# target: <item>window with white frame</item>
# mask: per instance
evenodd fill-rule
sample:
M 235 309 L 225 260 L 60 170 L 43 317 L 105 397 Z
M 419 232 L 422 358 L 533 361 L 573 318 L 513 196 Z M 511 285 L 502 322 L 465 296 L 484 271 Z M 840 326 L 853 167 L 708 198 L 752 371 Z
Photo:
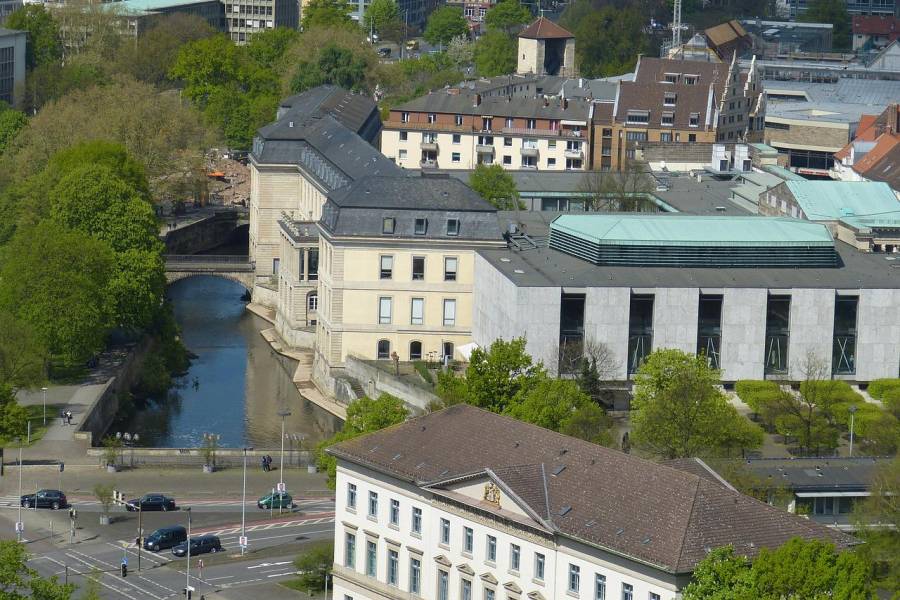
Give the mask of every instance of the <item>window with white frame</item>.
M 649 592 L 648 596 L 648 600 L 661 600 L 660 595 L 656 593 L 652 592 Z
M 345 549 L 344 566 L 351 569 L 355 568 L 356 538 L 355 534 L 347 532 L 345 534 Z
M 440 543 L 446 545 L 450 545 L 450 520 L 442 518 L 440 520 Z
M 418 507 L 413 507 L 412 509 L 411 532 L 417 534 L 421 534 L 422 528 L 422 509 Z
M 496 562 L 497 548 L 497 540 L 495 536 L 487 535 L 486 538 L 486 560 L 490 562 Z
M 436 114 L 430 112 L 427 116 L 427 122 L 430 124 L 434 124 L 436 121 Z
M 392 321 L 392 298 L 388 297 L 379 297 L 379 324 L 390 324 Z
M 393 234 L 395 229 L 395 218 L 388 217 L 383 219 L 383 226 L 382 230 L 383 234 Z
M 455 116 L 455 125 L 459 126 L 463 125 L 463 116 L 458 114 L 456 115 Z
M 413 325 L 420 325 L 424 324 L 424 298 L 411 298 L 411 318 L 410 323 Z
M 445 299 L 443 303 L 443 326 L 456 326 L 456 299 Z
M 404 160 L 408 158 L 408 154 L 406 149 L 400 149 L 398 152 L 398 156 L 400 160 Z
M 347 504 L 347 508 L 356 509 L 357 489 L 356 484 L 348 483 L 347 492 L 347 498 L 346 502 Z
M 457 145 L 461 144 L 461 135 L 459 134 L 452 134 L 452 144 Z
M 505 127 L 510 128 L 514 127 L 514 119 L 508 116 L 505 120 Z
M 667 111 L 662 113 L 661 120 L 661 126 L 674 126 L 674 112 Z
M 427 218 L 416 218 L 414 224 L 414 235 L 425 235 L 427 231 Z
M 460 227 L 459 219 L 454 219 L 452 218 L 447 220 L 447 236 L 458 236 Z
M 370 491 L 368 497 L 368 516 L 370 517 L 377 518 L 378 506 L 378 495 L 375 491 Z
M 472 528 L 468 527 L 464 527 L 464 543 L 463 550 L 465 553 L 472 554 L 474 546 L 474 533 Z
M 387 280 L 392 279 L 393 263 L 393 256 L 389 255 L 381 255 L 380 258 L 380 271 L 379 275 L 381 280 Z
M 462 577 L 460 584 L 460 600 L 472 600 L 472 584 L 471 580 L 466 579 Z
M 649 123 L 649 111 L 628 110 L 626 119 L 627 123 L 638 124 L 644 124 Z
M 580 585 L 580 568 L 578 565 L 570 564 L 568 572 L 568 591 L 577 594 L 579 593 Z
M 398 499 L 391 499 L 390 503 L 389 524 L 395 526 L 399 526 L 400 512 L 400 503 Z
M 437 600 L 449 600 L 449 572 L 439 569 L 438 572 L 438 581 Z
M 453 152 L 452 154 L 451 152 L 451 162 L 457 164 L 461 163 L 461 153 L 457 152 Z
M 690 113 L 689 120 L 689 126 L 692 127 L 699 127 L 700 115 L 700 113 Z
M 676 106 L 677 95 L 673 92 L 667 92 L 664 94 L 664 98 L 663 105 L 666 106 Z
M 536 119 L 530 118 L 528 118 L 526 122 L 526 128 L 529 129 L 536 129 Z
M 399 578 L 399 556 L 396 550 L 388 549 L 387 584 L 397 587 Z
M 545 576 L 545 558 L 544 554 L 540 553 L 535 553 L 534 578 L 538 580 L 544 580 Z
M 515 544 L 510 544 L 510 570 L 518 572 L 520 568 L 520 554 L 521 550 L 519 545 Z
M 606 600 L 606 579 L 605 575 L 597 574 L 595 580 L 595 600 Z
M 633 600 L 633 585 L 626 583 L 622 583 L 622 600 Z
M 484 600 L 495 600 L 495 590 L 491 588 L 486 587 L 484 590 Z
M 401 112 L 401 122 L 404 123 L 408 123 L 409 121 L 409 112 Z
M 371 540 L 366 540 L 366 575 L 373 578 L 377 576 L 377 543 Z
M 410 559 L 409 584 L 409 592 L 418 595 L 421 591 L 421 560 L 416 558 L 412 557 Z

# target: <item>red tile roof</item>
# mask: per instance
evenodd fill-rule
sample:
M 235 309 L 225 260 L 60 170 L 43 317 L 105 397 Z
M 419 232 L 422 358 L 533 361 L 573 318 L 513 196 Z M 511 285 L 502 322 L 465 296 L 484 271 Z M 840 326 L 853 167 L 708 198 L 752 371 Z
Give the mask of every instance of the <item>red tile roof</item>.
M 887 16 L 864 16 L 858 15 L 853 17 L 852 24 L 852 30 L 854 34 L 860 34 L 874 36 L 888 36 L 892 42 L 900 36 L 900 18 Z
M 567 39 L 576 37 L 572 33 L 546 18 L 541 16 L 525 29 L 519 33 L 518 37 L 532 39 Z
M 871 150 L 853 166 L 853 170 L 869 180 L 884 182 L 891 186 L 896 191 L 900 191 L 900 135 L 886 133 L 881 136 Z

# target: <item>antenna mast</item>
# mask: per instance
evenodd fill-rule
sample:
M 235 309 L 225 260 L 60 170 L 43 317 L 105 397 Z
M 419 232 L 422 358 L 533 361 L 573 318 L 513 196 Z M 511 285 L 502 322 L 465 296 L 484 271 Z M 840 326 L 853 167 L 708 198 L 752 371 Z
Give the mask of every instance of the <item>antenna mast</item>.
M 677 50 L 681 45 L 681 18 L 682 0 L 674 0 L 673 19 L 672 27 L 673 31 L 672 48 Z

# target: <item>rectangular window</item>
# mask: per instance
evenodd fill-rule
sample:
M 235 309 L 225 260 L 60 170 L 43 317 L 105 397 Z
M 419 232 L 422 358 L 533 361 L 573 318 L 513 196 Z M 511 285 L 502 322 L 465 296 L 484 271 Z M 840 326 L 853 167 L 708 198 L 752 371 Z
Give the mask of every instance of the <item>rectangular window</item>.
M 461 154 L 458 152 L 454 152 L 452 153 L 451 154 L 451 162 L 457 164 L 461 163 Z
M 274 258 L 273 261 L 273 272 L 274 276 L 279 274 L 280 260 L 279 258 Z
M 345 549 L 344 566 L 351 569 L 355 568 L 355 560 L 356 538 L 355 534 L 347 533 L 345 535 Z
M 505 127 L 510 128 L 514 127 L 514 120 L 513 118 L 507 117 L 505 120 Z
M 504 146 L 507 147 L 512 147 L 513 143 L 513 138 L 509 137 L 504 137 Z
M 660 595 L 656 593 L 652 592 L 649 592 L 648 596 L 648 600 L 660 600 Z
M 411 528 L 412 532 L 417 534 L 421 534 L 422 526 L 422 512 L 421 508 L 413 507 L 412 510 L 412 517 Z
M 424 324 L 424 298 L 411 298 L 411 325 L 420 325 Z
M 460 596 L 460 600 L 472 600 L 472 582 L 467 579 L 461 579 Z
M 791 300 L 790 296 L 784 296 L 770 295 L 767 302 L 766 329 L 765 354 L 765 372 L 769 374 L 782 374 L 787 372 L 788 366 L 788 360 L 790 313 L 790 306 Z
M 674 83 L 679 80 L 678 79 L 678 73 L 667 73 L 663 76 L 665 77 L 665 82 L 668 83 Z
M 443 326 L 455 326 L 456 322 L 456 299 L 445 299 L 443 303 Z
M 647 141 L 648 137 L 647 132 L 643 131 L 637 132 L 639 131 L 627 131 L 626 134 L 626 140 L 631 141 Z
M 401 115 L 401 122 L 404 123 L 408 123 L 409 121 L 409 113 L 407 112 L 402 112 Z
M 388 560 L 387 583 L 394 586 L 398 585 L 399 571 L 399 557 L 397 551 L 389 549 L 388 552 Z
M 461 135 L 459 134 L 453 134 L 452 137 L 452 144 L 457 145 L 461 143 Z
M 671 132 L 664 132 L 660 133 L 660 141 L 663 142 L 671 142 L 672 140 L 672 136 Z
M 628 361 L 628 373 L 635 373 L 646 357 L 652 350 L 654 295 L 648 295 L 632 294 L 630 305 L 629 330 Z
M 407 159 L 408 155 L 407 150 L 403 149 L 399 149 L 398 159 L 403 160 Z
M 486 560 L 490 562 L 496 562 L 497 545 L 497 541 L 495 536 L 487 535 L 486 538 Z
M 378 506 L 378 495 L 375 491 L 370 491 L 368 498 L 368 516 L 372 517 L 377 518 Z
M 441 517 L 440 522 L 440 543 L 446 545 L 450 545 L 450 521 Z
M 420 281 L 424 280 L 425 264 L 425 257 L 412 257 L 412 281 Z
M 677 95 L 672 92 L 666 92 L 664 95 L 664 106 L 676 106 L 676 101 Z
M 510 549 L 510 570 L 515 571 L 519 571 L 520 567 L 520 546 L 515 544 L 511 544 Z
M 463 116 L 461 115 L 455 115 L 455 125 L 460 126 L 463 124 Z
M 622 600 L 633 600 L 633 587 L 631 584 L 623 583 L 622 586 Z
M 460 224 L 458 219 L 447 219 L 447 236 L 458 236 L 459 232 Z
M 627 123 L 640 124 L 645 124 L 649 122 L 649 111 L 641 111 L 629 110 L 626 119 Z
M 487 131 L 491 131 L 492 129 L 492 119 L 490 118 L 483 117 L 482 120 L 482 130 Z
M 534 578 L 538 580 L 544 580 L 545 576 L 545 556 L 540 553 L 535 553 Z
M 473 548 L 474 544 L 473 537 L 473 532 L 472 528 L 464 527 L 464 552 L 471 554 L 473 553 Z
M 409 586 L 409 592 L 418 595 L 421 590 L 421 561 L 416 558 L 411 558 L 410 561 Z
M 392 525 L 397 526 L 399 525 L 400 511 L 400 503 L 398 499 L 390 499 L 390 506 L 389 523 Z
M 381 297 L 379 300 L 379 324 L 390 324 L 392 321 L 392 298 L 388 297 Z
M 432 124 L 436 122 L 436 114 L 430 113 L 427 116 L 427 123 Z
M 713 295 L 701 294 L 699 302 L 698 319 L 698 341 L 696 354 L 705 356 L 710 366 L 716 369 L 720 369 L 721 333 L 721 320 L 723 300 L 723 295 Z
M 383 229 L 382 227 L 383 234 L 393 234 L 395 230 L 395 219 L 389 217 L 383 219 Z
M 477 145 L 486 146 L 492 146 L 494 142 L 493 136 L 478 136 Z
M 547 166 L 550 167 L 555 167 L 556 163 L 556 158 L 548 158 L 547 161 Z
M 415 227 L 414 231 L 415 235 L 425 235 L 427 231 L 427 218 L 415 218 Z
M 373 578 L 377 576 L 377 543 L 367 539 L 366 546 L 366 575 Z
M 839 296 L 836 300 L 834 318 L 832 370 L 834 374 L 849 375 L 855 374 L 856 368 L 855 362 L 858 302 L 858 296 Z
M 688 141 L 689 143 L 693 143 L 696 142 L 696 134 L 689 134 L 688 137 Z
M 529 129 L 536 129 L 536 119 L 530 118 L 528 118 L 526 124 L 526 128 Z
M 674 126 L 674 112 L 663 112 L 661 118 L 661 126 Z
M 449 572 L 442 570 L 438 570 L 438 587 L 437 600 L 449 600 Z
M 308 252 L 308 279 L 313 281 L 318 279 L 319 257 L 319 249 L 310 249 Z
M 507 166 L 511 165 L 512 161 L 512 157 L 505 154 L 502 158 L 502 164 Z
M 579 593 L 580 585 L 580 567 L 576 565 L 571 564 L 569 565 L 568 580 L 568 591 L 577 594 Z
M 356 508 L 357 488 L 356 484 L 349 483 L 347 489 L 347 507 L 355 509 Z
M 595 600 L 606 600 L 606 579 L 605 575 L 597 574 L 595 580 Z
M 382 255 L 380 258 L 380 279 L 384 280 L 392 278 L 393 264 L 393 256 L 387 255 Z
M 495 600 L 495 592 L 493 589 L 489 588 L 485 588 L 484 591 L 484 600 Z
M 408 139 L 408 131 L 400 131 L 399 134 L 399 140 L 402 141 L 407 141 Z

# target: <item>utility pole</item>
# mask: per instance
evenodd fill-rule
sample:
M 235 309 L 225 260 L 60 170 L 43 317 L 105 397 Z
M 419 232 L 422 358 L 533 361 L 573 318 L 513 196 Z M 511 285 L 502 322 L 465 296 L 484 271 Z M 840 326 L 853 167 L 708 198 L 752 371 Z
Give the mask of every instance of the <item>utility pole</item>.
M 191 507 L 187 507 L 185 510 L 188 515 L 187 542 L 187 547 L 186 556 L 187 560 L 186 567 L 186 581 L 185 596 L 188 600 L 191 598 L 190 575 L 190 562 L 191 540 Z

